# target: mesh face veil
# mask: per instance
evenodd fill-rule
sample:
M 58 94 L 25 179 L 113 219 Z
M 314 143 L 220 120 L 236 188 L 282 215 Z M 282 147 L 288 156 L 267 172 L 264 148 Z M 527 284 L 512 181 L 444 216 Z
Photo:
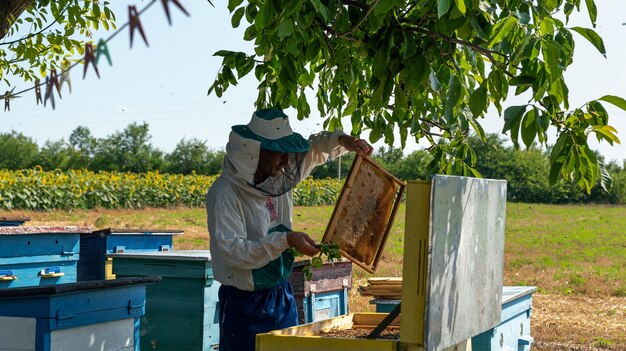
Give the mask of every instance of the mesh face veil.
M 281 169 L 279 173 L 275 176 L 270 176 L 259 184 L 247 183 L 252 187 L 271 197 L 277 197 L 282 195 L 293 189 L 301 180 L 301 168 L 306 152 L 292 152 L 287 153 L 288 161 Z

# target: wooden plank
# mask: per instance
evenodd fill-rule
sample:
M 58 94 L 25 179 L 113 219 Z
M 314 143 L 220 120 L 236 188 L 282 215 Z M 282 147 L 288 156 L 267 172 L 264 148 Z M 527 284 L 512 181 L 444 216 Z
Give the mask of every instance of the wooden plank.
M 404 246 L 402 300 L 402 312 L 400 342 L 415 345 L 424 345 L 424 325 L 426 270 L 427 242 L 429 234 L 430 212 L 430 200 L 431 186 L 430 182 L 409 182 L 406 203 L 406 212 Z
M 343 351 L 348 350 L 371 351 L 397 351 L 398 347 L 398 342 L 394 340 L 384 340 L 380 339 L 372 340 L 365 339 L 345 338 L 306 337 L 264 334 L 257 334 L 256 341 L 256 351 L 318 351 L 322 350 L 327 351 Z

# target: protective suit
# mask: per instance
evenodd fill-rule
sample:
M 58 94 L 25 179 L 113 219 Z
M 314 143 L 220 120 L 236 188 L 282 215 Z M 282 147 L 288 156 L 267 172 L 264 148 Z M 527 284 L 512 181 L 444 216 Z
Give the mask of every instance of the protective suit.
M 346 149 L 340 145 L 338 139 L 342 132 L 323 132 L 313 135 L 307 140 L 291 130 L 286 114 L 279 110 L 268 109 L 255 112 L 249 124 L 232 127 L 227 146 L 223 172 L 207 193 L 207 213 L 214 278 L 223 285 L 220 289 L 221 327 L 220 350 L 254 350 L 254 334 L 291 326 L 297 324 L 297 315 L 291 287 L 285 280 L 290 274 L 294 259 L 290 251 L 286 236 L 292 227 L 292 188 L 311 173 L 314 167 L 345 153 Z M 279 174 L 271 177 L 256 185 L 254 181 L 261 149 L 284 154 L 290 161 Z

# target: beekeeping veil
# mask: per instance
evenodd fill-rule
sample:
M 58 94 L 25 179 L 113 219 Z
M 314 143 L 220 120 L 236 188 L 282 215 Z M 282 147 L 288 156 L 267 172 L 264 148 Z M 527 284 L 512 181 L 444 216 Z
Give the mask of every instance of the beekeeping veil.
M 246 125 L 237 125 L 232 127 L 232 131 L 242 138 L 250 140 L 255 144 L 260 143 L 260 149 L 283 154 L 287 154 L 288 160 L 288 164 L 283 167 L 278 175 L 269 177 L 260 183 L 255 184 L 253 180 L 247 179 L 248 185 L 256 189 L 269 196 L 276 197 L 281 195 L 293 189 L 301 179 L 301 168 L 304 157 L 309 149 L 309 142 L 299 134 L 294 132 L 290 127 L 287 115 L 280 110 L 272 108 L 257 111 L 253 114 L 250 122 Z M 258 152 L 255 157 L 258 161 Z

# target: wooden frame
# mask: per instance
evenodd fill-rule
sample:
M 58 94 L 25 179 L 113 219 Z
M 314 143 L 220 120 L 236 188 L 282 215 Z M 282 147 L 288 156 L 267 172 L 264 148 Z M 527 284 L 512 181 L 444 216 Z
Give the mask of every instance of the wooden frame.
M 339 245 L 342 255 L 370 273 L 375 273 L 384 246 L 400 203 L 405 186 L 403 182 L 387 172 L 366 156 L 356 156 L 343 187 L 322 240 L 325 244 L 332 242 Z

